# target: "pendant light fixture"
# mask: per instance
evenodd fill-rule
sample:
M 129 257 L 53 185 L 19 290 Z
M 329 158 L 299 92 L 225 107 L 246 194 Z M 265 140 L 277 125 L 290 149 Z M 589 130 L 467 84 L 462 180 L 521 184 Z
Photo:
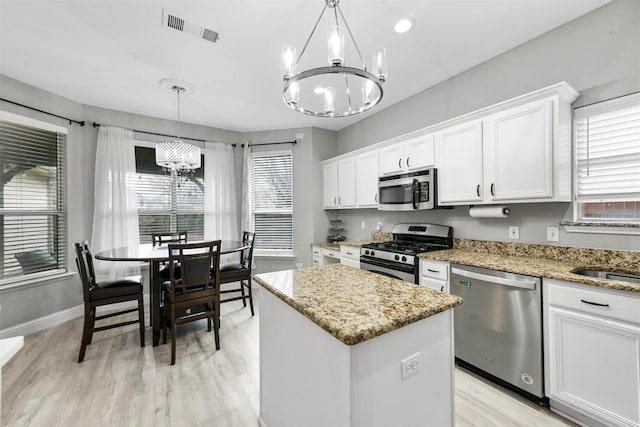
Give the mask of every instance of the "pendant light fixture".
M 180 175 L 187 175 L 201 167 L 201 151 L 199 147 L 191 144 L 186 143 L 180 139 L 180 95 L 189 95 L 194 92 L 195 88 L 186 82 L 175 79 L 162 79 L 159 83 L 164 89 L 169 90 L 175 93 L 177 97 L 177 136 L 176 140 L 163 142 L 156 144 L 155 152 L 156 156 L 156 164 L 171 172 Z
M 283 81 L 283 101 L 292 109 L 301 113 L 317 117 L 346 117 L 366 111 L 379 103 L 383 95 L 382 85 L 387 77 L 387 69 L 386 52 L 384 48 L 378 48 L 372 53 L 371 71 L 367 70 L 364 59 L 339 6 L 339 0 L 325 0 L 325 5 L 299 56 L 295 47 L 290 45 L 281 48 L 281 69 Z M 313 35 L 327 9 L 333 9 L 334 23 L 328 30 L 328 65 L 297 72 L 297 69 Z M 353 44 L 362 64 L 361 68 L 347 66 L 345 60 L 345 28 Z M 344 24 L 344 28 L 339 24 L 338 14 Z

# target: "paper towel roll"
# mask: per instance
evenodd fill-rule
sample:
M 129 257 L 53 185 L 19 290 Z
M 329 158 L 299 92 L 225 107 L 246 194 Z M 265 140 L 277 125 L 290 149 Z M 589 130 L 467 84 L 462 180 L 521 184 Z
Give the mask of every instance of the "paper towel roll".
M 507 206 L 473 206 L 469 208 L 469 214 L 471 217 L 486 218 L 503 218 L 508 217 L 510 211 Z

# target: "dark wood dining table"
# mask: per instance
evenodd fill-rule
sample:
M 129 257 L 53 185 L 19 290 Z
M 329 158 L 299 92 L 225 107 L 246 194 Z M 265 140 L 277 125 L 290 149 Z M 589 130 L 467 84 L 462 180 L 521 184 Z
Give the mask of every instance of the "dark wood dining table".
M 154 246 L 150 243 L 112 249 L 99 252 L 94 255 L 96 259 L 107 261 L 130 261 L 149 262 L 149 267 L 150 285 L 149 289 L 150 297 L 150 321 L 153 333 L 153 346 L 158 346 L 162 325 L 161 288 L 160 267 L 161 263 L 169 261 L 169 256 L 168 249 L 166 244 Z M 221 254 L 228 254 L 240 251 L 248 247 L 241 241 L 221 240 Z

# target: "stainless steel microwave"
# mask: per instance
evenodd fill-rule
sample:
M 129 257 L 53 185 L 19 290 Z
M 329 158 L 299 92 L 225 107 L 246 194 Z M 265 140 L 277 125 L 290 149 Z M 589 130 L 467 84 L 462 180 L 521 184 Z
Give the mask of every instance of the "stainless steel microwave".
M 402 174 L 390 176 L 380 177 L 378 185 L 379 210 L 402 211 L 434 209 L 436 206 L 436 168 L 429 168 L 423 170 Z

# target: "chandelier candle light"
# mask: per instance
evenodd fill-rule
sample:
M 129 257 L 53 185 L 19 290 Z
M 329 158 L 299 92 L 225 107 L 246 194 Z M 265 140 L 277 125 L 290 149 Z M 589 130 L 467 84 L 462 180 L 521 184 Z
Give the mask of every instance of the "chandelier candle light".
M 386 52 L 384 48 L 378 48 L 372 54 L 371 73 L 367 70 L 364 59 L 339 6 L 339 0 L 325 0 L 325 5 L 299 56 L 294 46 L 283 46 L 281 50 L 281 67 L 283 82 L 283 100 L 292 109 L 301 113 L 318 117 L 346 117 L 366 111 L 379 103 L 383 95 L 382 85 L 387 77 L 387 69 Z M 321 19 L 328 8 L 333 10 L 336 24 L 329 29 L 328 38 L 328 66 L 319 67 L 297 72 L 297 68 Z M 362 64 L 362 68 L 345 66 L 345 32 L 338 22 L 338 12 Z
M 178 175 L 186 175 L 201 167 L 201 152 L 199 147 L 194 145 L 185 143 L 180 137 L 180 94 L 192 94 L 194 90 L 192 85 L 182 81 L 174 79 L 161 79 L 160 84 L 163 88 L 175 92 L 177 96 L 177 138 L 172 141 L 163 142 L 156 144 L 155 155 L 156 153 L 156 164 Z

